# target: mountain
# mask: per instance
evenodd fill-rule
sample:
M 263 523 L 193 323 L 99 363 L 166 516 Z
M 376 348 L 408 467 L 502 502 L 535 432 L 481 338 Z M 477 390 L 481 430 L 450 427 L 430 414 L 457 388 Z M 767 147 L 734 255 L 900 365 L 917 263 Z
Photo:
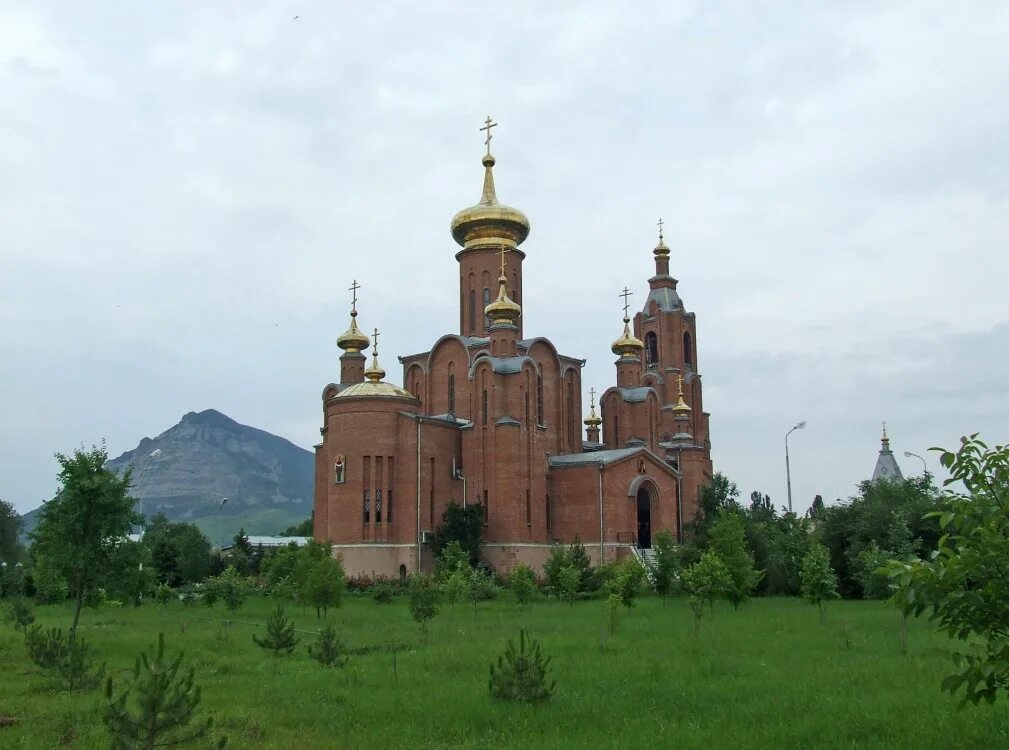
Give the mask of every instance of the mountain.
M 230 538 L 243 526 L 247 534 L 276 534 L 308 517 L 312 511 L 314 486 L 314 458 L 313 453 L 270 433 L 241 424 L 214 409 L 187 413 L 176 425 L 154 438 L 143 438 L 137 447 L 109 461 L 107 467 L 120 473 L 132 468 L 131 494 L 139 500 L 138 508 L 148 519 L 161 512 L 170 520 L 191 522 L 199 525 L 215 545 Z M 36 510 L 25 516 L 26 527 L 34 526 Z

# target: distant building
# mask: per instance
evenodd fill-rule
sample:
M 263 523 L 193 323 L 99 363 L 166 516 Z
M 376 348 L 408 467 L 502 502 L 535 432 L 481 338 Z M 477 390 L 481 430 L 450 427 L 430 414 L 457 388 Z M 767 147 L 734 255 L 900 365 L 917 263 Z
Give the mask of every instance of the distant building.
M 872 477 L 872 482 L 881 479 L 887 479 L 901 482 L 904 478 L 898 464 L 890 447 L 890 443 L 884 422 L 881 443 L 881 447 Z
M 401 357 L 404 388 L 388 383 L 377 356 L 377 330 L 371 365 L 365 368 L 369 337 L 357 326 L 356 281 L 350 327 L 336 342 L 342 350 L 340 380 L 323 388 L 323 441 L 316 446 L 314 539 L 332 542 L 349 575 L 401 575 L 432 566 L 430 540 L 448 503 L 482 505 L 486 520 L 484 558 L 500 571 L 522 562 L 539 569 L 555 543 L 569 543 L 580 537 L 595 565 L 649 548 L 656 531 L 669 530 L 677 540 L 696 509 L 701 489 L 712 477 L 708 414 L 703 411 L 695 313 L 687 311 L 670 270 L 670 251 L 660 233 L 647 295 L 639 313 L 631 315 L 626 297 L 620 337 L 610 347 L 616 356 L 614 381 L 583 421 L 581 358 L 561 354 L 547 338 L 526 334 L 523 310 L 523 243 L 531 226 L 523 213 L 497 200 L 488 141 L 481 202 L 457 213 L 450 226 L 457 244 L 459 328 L 439 338 L 429 350 Z M 556 300 L 556 316 L 547 322 L 557 327 L 580 326 L 579 310 L 591 300 Z M 601 274 L 625 273 L 626 250 L 619 250 Z M 417 290 L 417 295 L 447 296 L 449 289 Z M 377 256 L 376 275 L 392 272 Z
M 253 548 L 260 547 L 265 549 L 285 547 L 293 543 L 297 546 L 305 546 L 312 537 L 296 536 L 261 536 L 247 535 L 246 538 Z M 221 548 L 221 552 L 228 552 L 236 546 L 233 541 Z

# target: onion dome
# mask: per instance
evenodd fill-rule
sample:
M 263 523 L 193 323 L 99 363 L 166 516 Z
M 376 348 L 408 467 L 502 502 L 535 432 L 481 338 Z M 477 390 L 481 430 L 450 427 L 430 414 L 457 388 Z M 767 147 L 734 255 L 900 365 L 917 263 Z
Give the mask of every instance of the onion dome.
M 692 410 L 690 406 L 684 401 L 683 394 L 683 379 L 681 374 L 678 379 L 679 392 L 678 395 L 678 401 L 672 409 L 675 419 L 682 420 L 689 418 Z
M 377 347 L 378 329 L 375 329 L 374 336 L 375 340 L 372 355 L 372 360 L 369 366 L 364 372 L 366 381 L 352 385 L 340 391 L 334 398 L 338 399 L 368 397 L 390 397 L 416 400 L 412 393 L 392 384 L 383 382 L 386 373 L 379 363 Z
M 611 349 L 613 353 L 622 357 L 631 358 L 638 358 L 644 347 L 643 342 L 635 337 L 631 332 L 629 326 L 630 319 L 625 316 L 623 320 L 624 324 L 624 328 L 622 336 L 612 343 Z
M 521 211 L 498 202 L 496 195 L 492 169 L 495 164 L 495 157 L 488 152 L 482 160 L 485 171 L 482 195 L 480 200 L 476 205 L 459 211 L 451 221 L 451 230 L 454 240 L 465 249 L 480 246 L 505 244 L 513 248 L 521 244 L 526 238 L 530 230 L 529 220 Z
M 668 258 L 670 254 L 670 248 L 664 243 L 662 226 L 664 222 L 660 219 L 658 223 L 659 229 L 659 240 L 652 253 L 657 257 L 664 257 Z
M 595 390 L 590 388 L 591 399 L 590 414 L 584 421 L 585 425 L 591 428 L 597 428 L 602 424 L 602 419 L 596 414 L 595 407 Z
M 357 325 L 356 320 L 357 312 L 352 310 L 350 328 L 337 338 L 337 346 L 349 353 L 358 353 L 367 347 L 370 342 L 368 336 L 362 333 Z
M 521 307 L 508 297 L 506 286 L 506 277 L 502 274 L 499 278 L 499 294 L 496 300 L 487 305 L 484 312 L 491 322 L 491 326 L 504 325 L 514 326 L 521 314 Z

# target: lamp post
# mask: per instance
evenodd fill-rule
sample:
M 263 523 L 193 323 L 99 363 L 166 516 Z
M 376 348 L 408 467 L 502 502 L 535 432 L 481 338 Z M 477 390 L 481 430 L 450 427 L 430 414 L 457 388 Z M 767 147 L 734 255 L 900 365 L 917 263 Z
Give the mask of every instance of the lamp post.
M 913 452 L 904 450 L 903 455 L 909 458 L 914 457 L 921 461 L 923 466 L 923 473 L 926 477 L 928 474 L 927 465 L 923 457 Z
M 219 534 L 219 549 L 223 549 L 223 542 L 222 519 L 221 513 L 224 504 L 228 501 L 228 497 L 224 497 L 220 502 L 218 508 Z
M 789 513 L 793 513 L 792 502 L 792 498 L 790 478 L 790 468 L 788 444 L 788 439 L 791 433 L 796 430 L 800 430 L 806 427 L 806 421 L 801 421 L 786 433 L 785 440 L 786 466 L 786 475 L 787 491 L 788 507 Z

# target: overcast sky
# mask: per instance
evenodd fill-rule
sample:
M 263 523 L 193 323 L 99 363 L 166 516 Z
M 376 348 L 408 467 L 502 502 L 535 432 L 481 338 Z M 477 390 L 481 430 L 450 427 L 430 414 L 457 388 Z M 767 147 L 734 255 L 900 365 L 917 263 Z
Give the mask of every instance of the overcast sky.
M 643 303 L 660 215 L 683 300 L 697 315 L 697 345 L 715 464 L 747 493 L 758 488 L 785 503 L 784 433 L 803 418 L 810 426 L 791 438 L 795 506 L 802 511 L 815 495 L 847 498 L 874 467 L 883 418 L 905 473 L 919 473 L 920 462 L 902 457 L 978 430 L 997 443 L 1009 438 L 1009 52 L 1009 7 L 1005 2 L 721 3 L 664 1 L 653 3 L 210 3 L 0 2 L 0 496 L 26 512 L 56 489 L 54 453 L 105 439 L 113 456 L 174 425 L 185 412 L 212 408 L 309 448 L 319 439 L 322 387 L 339 376 L 336 336 L 346 328 L 350 279 L 361 281 L 361 323 L 383 330 L 382 359 L 393 381 L 402 382 L 395 355 L 426 350 L 441 333 L 457 332 L 457 276 L 449 220 L 481 193 L 482 118 L 494 115 L 498 197 L 529 215 L 524 304 L 526 334 L 550 337 L 563 353 L 588 359 L 582 383 L 602 389 L 615 381 L 609 343 L 621 333 L 619 291 L 626 283 Z

